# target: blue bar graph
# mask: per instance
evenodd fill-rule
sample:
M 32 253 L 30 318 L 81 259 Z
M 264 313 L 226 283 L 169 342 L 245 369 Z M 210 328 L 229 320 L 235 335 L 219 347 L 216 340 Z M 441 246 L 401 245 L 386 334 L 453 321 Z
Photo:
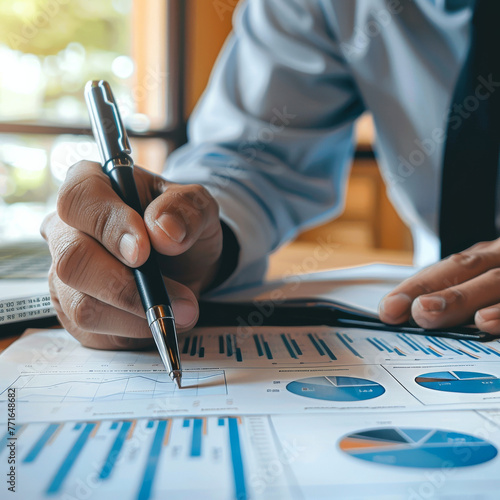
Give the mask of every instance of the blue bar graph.
M 220 354 L 224 354 L 224 340 L 222 335 L 220 335 L 219 338 L 219 352 Z
M 155 421 L 152 420 L 148 421 L 148 422 L 146 426 L 146 428 L 153 428 L 154 426 L 154 422 Z
M 259 356 L 263 356 L 264 353 L 259 338 L 257 334 L 254 334 L 253 337 L 256 347 L 258 355 Z
M 302 355 L 302 352 L 298 344 L 295 339 L 294 339 L 290 337 L 290 341 L 298 355 Z
M 117 460 L 128 434 L 132 424 L 133 423 L 129 421 L 123 422 L 120 430 L 110 450 L 99 476 L 101 480 L 109 478 Z
M 269 346 L 268 342 L 264 341 L 264 339 L 262 335 L 261 337 L 264 348 L 264 350 L 268 359 L 273 359 L 273 356 Z
M 388 346 L 385 342 L 380 339 L 376 338 L 373 338 L 373 340 L 390 353 L 393 352 L 394 352 L 393 349 Z
M 167 426 L 167 420 L 159 420 L 156 431 L 147 461 L 142 483 L 138 496 L 138 500 L 147 500 L 150 498 L 158 463 Z
M 203 423 L 203 419 L 197 418 L 193 420 L 192 442 L 191 445 L 191 454 L 190 452 L 191 457 L 197 457 L 201 456 L 202 437 Z
M 345 346 L 346 347 L 356 356 L 360 358 L 363 358 L 348 342 L 341 334 L 337 332 L 336 335 Z
M 197 344 L 197 336 L 194 336 L 192 339 L 192 343 L 190 353 L 191 356 L 193 356 L 196 354 Z
M 318 341 L 321 345 L 330 358 L 330 359 L 334 360 L 338 359 L 336 357 L 323 339 L 319 339 Z
M 69 452 L 63 461 L 59 469 L 50 484 L 46 493 L 49 495 L 57 494 L 59 491 L 63 483 L 84 447 L 89 437 L 96 425 L 95 423 L 87 423 L 85 427 Z
M 114 430 L 118 428 L 118 424 L 119 424 L 116 420 L 114 423 L 113 421 L 110 427 L 110 430 Z
M 366 340 L 372 345 L 379 351 L 384 351 L 384 349 L 377 344 L 372 338 L 367 338 Z
M 50 424 L 31 449 L 26 456 L 22 462 L 27 463 L 33 462 L 50 439 L 58 428 L 60 424 Z
M 247 500 L 248 498 L 245 481 L 244 472 L 243 461 L 242 457 L 238 426 L 238 419 L 235 417 L 229 417 L 228 420 L 230 445 L 231 451 L 232 465 L 234 478 L 235 494 L 234 498 L 238 500 Z
M 297 359 L 297 356 L 293 350 L 291 345 L 290 344 L 288 339 L 285 334 L 280 334 L 280 336 L 289 354 L 292 358 Z
M 189 427 L 190 427 L 190 421 L 189 419 L 185 419 L 183 422 L 183 426 L 184 428 Z
M 242 356 L 241 349 L 238 347 L 235 348 L 236 360 L 238 362 L 242 362 Z
M 219 418 L 218 421 L 218 426 L 224 426 L 225 424 L 225 422 L 224 418 Z
M 226 335 L 227 352 L 227 356 L 230 357 L 231 357 L 233 353 L 232 340 L 230 334 Z
M 317 350 L 318 352 L 321 356 L 325 355 L 324 351 L 322 349 L 315 338 L 314 337 L 311 333 L 308 333 L 307 335 L 311 342 Z

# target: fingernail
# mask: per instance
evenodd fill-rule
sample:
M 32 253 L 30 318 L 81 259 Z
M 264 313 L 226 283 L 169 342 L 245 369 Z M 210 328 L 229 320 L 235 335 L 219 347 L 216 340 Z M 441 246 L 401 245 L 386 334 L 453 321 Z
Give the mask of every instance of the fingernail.
M 386 298 L 380 303 L 379 311 L 395 320 L 402 316 L 404 314 L 409 312 L 412 301 L 410 297 L 406 294 L 402 293 L 397 294 Z
M 476 312 L 476 319 L 480 321 L 485 322 L 495 320 L 499 320 L 500 318 L 500 308 L 496 307 L 489 307 L 491 308 L 484 309 Z
M 418 304 L 422 310 L 430 312 L 440 312 L 445 310 L 447 304 L 445 298 L 438 296 L 433 296 L 429 297 L 421 296 L 416 299 L 417 306 Z
M 137 240 L 134 236 L 126 232 L 121 238 L 119 244 L 119 250 L 122 256 L 130 265 L 134 265 L 138 258 L 139 248 L 138 250 Z
M 178 326 L 187 326 L 192 324 L 195 320 L 197 316 L 198 312 L 197 306 L 193 302 L 186 299 L 174 299 L 172 302 L 172 307 L 175 319 Z
M 154 222 L 169 238 L 178 243 L 182 242 L 186 235 L 187 230 L 185 224 L 177 217 L 173 215 L 169 214 L 163 214 Z

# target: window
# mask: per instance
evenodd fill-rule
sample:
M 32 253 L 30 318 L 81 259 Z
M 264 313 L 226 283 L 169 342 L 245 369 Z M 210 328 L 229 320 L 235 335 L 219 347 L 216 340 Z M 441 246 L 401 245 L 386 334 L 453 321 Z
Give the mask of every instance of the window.
M 86 81 L 96 79 L 104 79 L 110 82 L 131 138 L 136 163 L 156 171 L 160 171 L 168 153 L 184 141 L 185 131 L 183 112 L 183 50 L 184 2 L 180 0 L 101 0 L 95 3 L 84 0 L 3 0 L 0 21 L 0 124 L 0 234 L 12 236 L 23 221 L 25 207 L 38 208 L 39 220 L 32 221 L 37 230 L 44 213 L 53 207 L 56 191 L 70 165 L 83 158 L 98 160 L 97 150 L 91 135 L 83 91 Z

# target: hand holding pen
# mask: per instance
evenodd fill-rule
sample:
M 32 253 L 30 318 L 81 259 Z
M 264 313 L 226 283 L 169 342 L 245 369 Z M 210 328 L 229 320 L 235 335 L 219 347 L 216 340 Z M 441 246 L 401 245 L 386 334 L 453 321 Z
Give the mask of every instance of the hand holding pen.
M 53 263 L 49 278 L 52 298 L 60 321 L 65 328 L 85 346 L 104 349 L 132 349 L 149 347 L 153 341 L 131 268 L 141 267 L 147 260 L 153 247 L 157 251 L 159 263 L 170 298 L 178 332 L 187 331 L 193 327 L 198 317 L 197 295 L 212 282 L 218 270 L 222 247 L 222 231 L 217 204 L 203 187 L 196 185 L 180 185 L 168 182 L 163 177 L 134 166 L 134 177 L 144 209 L 144 219 L 113 191 L 110 180 L 98 162 L 81 161 L 70 168 L 58 196 L 57 211 L 46 218 L 42 226 L 42 233 L 50 247 Z

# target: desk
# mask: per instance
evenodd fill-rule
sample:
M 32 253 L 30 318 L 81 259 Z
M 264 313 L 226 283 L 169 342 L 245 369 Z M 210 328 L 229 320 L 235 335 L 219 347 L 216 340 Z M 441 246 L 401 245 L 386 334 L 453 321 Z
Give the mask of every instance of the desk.
M 384 250 L 369 250 L 341 245 L 333 247 L 329 252 L 312 242 L 294 242 L 285 246 L 270 257 L 268 279 L 275 279 L 287 275 L 308 273 L 338 267 L 346 267 L 366 264 L 374 262 L 407 265 L 411 265 L 412 259 L 412 252 Z M 15 335 L 7 338 L 0 339 L 0 352 L 5 349 L 20 336 Z

